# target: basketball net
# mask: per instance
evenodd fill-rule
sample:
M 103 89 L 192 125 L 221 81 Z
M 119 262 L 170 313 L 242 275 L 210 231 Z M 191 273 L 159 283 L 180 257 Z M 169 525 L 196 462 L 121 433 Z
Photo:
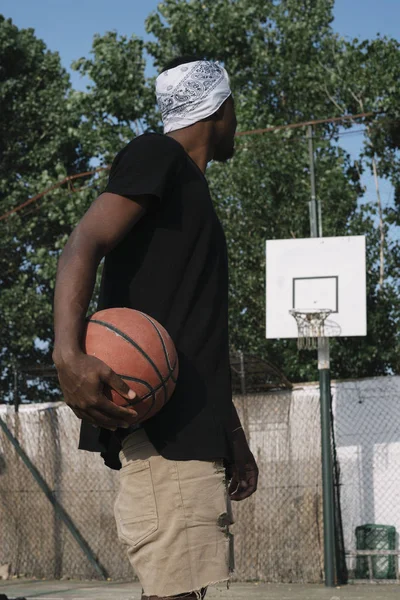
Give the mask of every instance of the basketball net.
M 296 321 L 298 329 L 298 340 L 297 345 L 299 350 L 303 349 L 312 350 L 322 346 L 326 337 L 326 333 L 334 333 L 333 328 L 331 332 L 331 326 L 326 323 L 327 319 L 332 312 L 332 309 L 294 309 L 289 311 Z

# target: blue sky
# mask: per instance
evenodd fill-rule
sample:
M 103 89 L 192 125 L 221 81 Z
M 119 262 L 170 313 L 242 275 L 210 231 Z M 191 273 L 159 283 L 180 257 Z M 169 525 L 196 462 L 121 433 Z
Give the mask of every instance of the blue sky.
M 50 50 L 59 52 L 63 66 L 70 72 L 72 84 L 75 89 L 85 90 L 88 81 L 69 69 L 71 64 L 75 60 L 83 56 L 89 56 L 93 37 L 95 33 L 103 34 L 107 31 L 116 30 L 119 35 L 149 37 L 144 30 L 144 20 L 151 11 L 156 9 L 158 2 L 154 0 L 122 0 L 112 3 L 108 0 L 1 0 L 0 11 L 6 18 L 12 18 L 14 24 L 20 28 L 33 28 L 37 37 L 41 38 Z M 333 25 L 334 29 L 343 36 L 366 38 L 375 37 L 377 33 L 399 38 L 400 0 L 336 0 L 334 12 L 335 18 Z M 362 139 L 362 134 L 343 136 L 341 143 L 354 157 L 358 156 Z M 372 176 L 364 175 L 363 182 L 367 187 L 366 200 L 375 201 L 375 190 Z M 381 180 L 381 193 L 384 204 L 390 202 L 393 188 L 386 182 Z M 153 72 L 150 66 L 147 73 Z

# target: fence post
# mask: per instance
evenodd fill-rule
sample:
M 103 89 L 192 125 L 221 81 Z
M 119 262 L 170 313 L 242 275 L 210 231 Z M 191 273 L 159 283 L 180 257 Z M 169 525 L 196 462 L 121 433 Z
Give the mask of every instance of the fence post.
M 18 371 L 16 366 L 14 362 L 13 369 L 13 397 L 14 411 L 17 413 L 19 409 L 19 404 L 18 383 Z
M 245 372 L 244 358 L 243 353 L 244 352 L 240 351 L 239 350 L 240 362 L 240 372 L 241 388 L 241 392 L 243 395 L 246 394 Z

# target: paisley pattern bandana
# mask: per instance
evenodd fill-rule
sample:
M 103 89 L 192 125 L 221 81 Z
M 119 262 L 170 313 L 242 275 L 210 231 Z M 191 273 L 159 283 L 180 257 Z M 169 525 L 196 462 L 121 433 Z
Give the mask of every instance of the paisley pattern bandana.
M 157 102 L 160 109 L 164 126 L 164 133 L 166 133 L 187 127 L 215 113 L 222 104 L 231 94 L 229 77 L 225 69 L 217 63 L 206 61 L 197 61 L 184 64 L 161 73 L 156 80 L 156 90 Z

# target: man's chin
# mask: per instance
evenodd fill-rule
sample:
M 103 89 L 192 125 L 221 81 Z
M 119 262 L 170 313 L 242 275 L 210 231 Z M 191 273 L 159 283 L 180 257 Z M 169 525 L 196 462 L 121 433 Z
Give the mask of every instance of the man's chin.
M 216 150 L 214 155 L 213 160 L 217 162 L 226 162 L 233 157 L 235 153 L 235 149 L 234 146 L 230 148 L 222 150 Z

